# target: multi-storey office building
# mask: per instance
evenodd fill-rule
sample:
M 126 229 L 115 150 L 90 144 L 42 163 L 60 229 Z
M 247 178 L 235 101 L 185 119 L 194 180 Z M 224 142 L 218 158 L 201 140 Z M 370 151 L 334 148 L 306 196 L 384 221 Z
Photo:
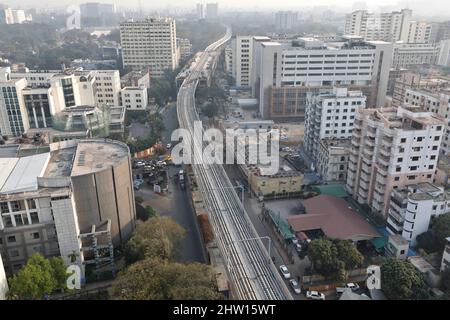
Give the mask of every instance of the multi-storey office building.
M 403 105 L 397 108 L 389 108 L 367 109 L 361 110 L 357 113 L 351 143 L 351 151 L 348 170 L 346 188 L 353 198 L 362 204 L 366 204 L 371 208 L 372 212 L 386 218 L 389 206 L 390 193 L 393 189 L 407 185 L 433 181 L 437 165 L 440 147 L 446 124 L 445 119 L 431 112 L 424 111 L 417 107 Z
M 176 22 L 171 18 L 149 18 L 141 21 L 129 21 L 120 23 L 120 32 L 122 51 L 123 66 L 139 70 L 149 67 L 151 72 L 151 77 L 159 77 L 163 75 L 165 70 L 174 70 L 178 65 L 178 59 L 176 39 Z
M 334 87 L 332 93 L 315 95 L 310 94 L 308 98 L 308 102 L 306 110 L 305 125 L 305 133 L 304 144 L 307 151 L 312 157 L 315 163 L 317 160 L 317 153 L 319 145 L 318 142 L 323 139 L 348 139 L 352 137 L 353 133 L 353 127 L 356 114 L 359 109 L 365 108 L 366 104 L 366 98 L 361 91 L 350 91 L 346 88 Z
M 106 224 L 108 228 L 99 232 L 108 237 L 107 248 L 111 253 L 112 247 L 124 243 L 130 236 L 135 226 L 135 210 L 129 149 L 126 145 L 116 141 L 91 139 L 59 142 L 50 145 L 50 152 L 21 158 L 0 158 L 0 251 L 6 271 L 10 274 L 18 271 L 33 253 L 39 252 L 45 256 L 60 256 L 68 264 L 74 263 L 70 259 L 76 256 L 77 264 L 84 265 L 94 256 L 98 254 L 87 240 L 96 240 L 96 231 Z
M 431 64 L 435 64 L 437 60 L 439 53 L 439 48 L 433 44 L 423 43 L 405 43 L 399 42 L 394 44 L 394 48 L 393 59 L 392 67 L 397 69 L 401 68 L 405 68 L 412 65 Z
M 405 186 L 407 187 L 394 189 L 391 193 L 390 198 L 389 213 L 387 221 L 387 230 L 393 234 L 399 234 L 413 246 L 415 246 L 417 236 L 427 231 L 429 227 L 432 218 L 445 213 L 450 212 L 450 193 L 442 188 L 430 183 L 421 183 Z
M 192 45 L 189 39 L 185 38 L 177 38 L 177 45 L 179 52 L 179 59 L 185 60 L 185 59 L 189 58 L 192 54 Z
M 448 88 L 444 89 L 433 90 L 429 90 L 424 88 L 417 88 L 415 89 L 406 89 L 405 95 L 404 102 L 412 105 L 417 106 L 423 109 L 437 114 L 441 116 L 447 120 L 450 116 L 450 92 Z M 446 155 L 450 154 L 450 127 L 447 122 L 444 133 L 442 141 L 441 149 L 441 154 Z
M 406 41 L 408 37 L 412 11 L 408 9 L 404 9 L 400 11 L 376 13 L 370 12 L 363 10 L 354 11 L 346 16 L 345 29 L 345 34 L 361 36 L 368 41 L 379 40 L 393 42 L 402 40 Z
M 252 36 L 237 36 L 232 39 L 233 61 L 233 65 L 234 69 L 232 74 L 236 82 L 236 86 L 250 86 L 251 73 L 252 59 L 252 46 L 253 42 L 252 40 Z
M 261 115 L 265 118 L 304 118 L 308 92 L 317 93 L 324 89 L 329 90 L 335 85 L 347 86 L 352 90 L 362 90 L 367 97 L 367 105 L 371 107 L 384 106 L 389 75 L 392 59 L 392 44 L 378 41 L 374 42 L 365 42 L 360 37 L 344 36 L 341 41 L 326 43 L 313 38 L 302 38 L 280 42 L 261 42 L 254 45 L 252 77 L 255 97 L 259 99 L 259 108 Z

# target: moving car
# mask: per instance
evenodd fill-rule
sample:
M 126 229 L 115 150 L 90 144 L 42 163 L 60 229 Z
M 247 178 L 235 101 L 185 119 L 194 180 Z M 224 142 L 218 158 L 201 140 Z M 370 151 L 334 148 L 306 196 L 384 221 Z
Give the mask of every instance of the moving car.
M 299 294 L 301 293 L 301 289 L 299 284 L 295 279 L 291 279 L 290 281 L 289 279 L 289 283 L 295 294 Z
M 289 279 L 291 276 L 291 275 L 288 269 L 285 265 L 281 265 L 279 268 L 282 274 L 285 279 Z
M 325 300 L 325 296 L 324 294 L 317 291 L 307 291 L 306 294 L 306 298 L 316 300 Z

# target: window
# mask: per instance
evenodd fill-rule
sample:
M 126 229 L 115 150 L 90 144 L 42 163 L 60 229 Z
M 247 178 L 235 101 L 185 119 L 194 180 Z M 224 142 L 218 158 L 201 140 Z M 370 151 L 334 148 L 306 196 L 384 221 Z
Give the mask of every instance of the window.
M 400 179 L 400 177 L 395 177 L 394 179 L 395 181 L 399 181 Z
M 405 143 L 406 142 L 406 138 L 401 138 L 400 143 Z
M 400 163 L 403 161 L 403 158 L 401 157 L 397 159 L 397 162 Z
M 441 136 L 435 136 L 434 139 L 434 141 L 439 141 L 440 137 Z
M 14 236 L 8 236 L 7 239 L 8 243 L 15 243 L 16 241 L 16 237 Z
M 40 239 L 40 235 L 39 232 L 34 232 L 29 235 L 33 238 L 31 239 Z

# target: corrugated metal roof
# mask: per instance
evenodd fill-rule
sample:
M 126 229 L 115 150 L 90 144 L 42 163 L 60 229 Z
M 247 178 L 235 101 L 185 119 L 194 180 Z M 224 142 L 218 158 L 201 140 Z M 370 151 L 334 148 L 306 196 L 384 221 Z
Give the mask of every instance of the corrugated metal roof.
M 0 189 L 0 193 L 17 193 L 21 192 L 34 191 L 38 189 L 37 181 L 37 177 L 42 175 L 44 169 L 49 158 L 49 153 L 40 154 L 16 159 L 17 161 L 14 167 L 11 171 L 7 179 Z

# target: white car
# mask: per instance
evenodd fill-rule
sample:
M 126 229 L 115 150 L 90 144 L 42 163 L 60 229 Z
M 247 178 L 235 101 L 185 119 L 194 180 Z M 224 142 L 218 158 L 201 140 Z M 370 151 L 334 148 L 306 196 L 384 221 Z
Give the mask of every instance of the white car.
M 306 294 L 306 298 L 316 300 L 325 300 L 325 296 L 324 294 L 317 291 L 307 291 Z
M 169 143 L 166 145 L 166 149 L 170 149 L 172 145 Z
M 289 279 L 291 276 L 291 275 L 288 269 L 285 265 L 281 265 L 279 268 L 282 274 L 285 279 Z
M 348 288 L 349 288 L 353 291 L 356 291 L 360 289 L 359 285 L 355 283 L 347 283 L 345 287 Z
M 294 279 L 290 279 L 292 280 L 289 280 L 290 285 L 293 290 L 295 294 L 299 294 L 301 293 L 301 289 L 299 283 Z

